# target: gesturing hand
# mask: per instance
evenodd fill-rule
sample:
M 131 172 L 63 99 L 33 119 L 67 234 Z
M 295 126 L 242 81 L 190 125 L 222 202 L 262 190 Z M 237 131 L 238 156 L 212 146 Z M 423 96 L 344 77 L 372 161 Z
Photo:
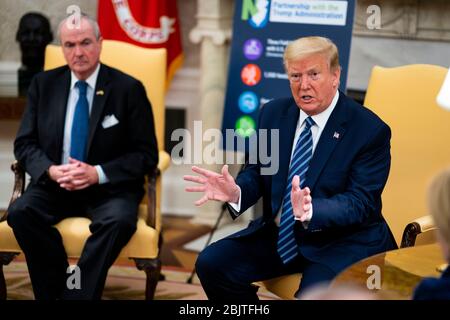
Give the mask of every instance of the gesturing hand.
M 295 175 L 292 181 L 291 200 L 294 215 L 296 220 L 301 220 L 299 221 L 304 222 L 308 216 L 308 214 L 310 211 L 312 203 L 312 199 L 310 195 L 310 190 L 308 186 L 302 189 L 300 187 L 300 179 L 298 175 Z
M 204 192 L 203 196 L 195 202 L 196 207 L 205 203 L 209 200 L 214 200 L 226 202 L 232 202 L 237 203 L 239 199 L 239 188 L 235 182 L 233 177 L 228 173 L 228 165 L 224 165 L 220 174 L 199 167 L 193 166 L 191 170 L 200 175 L 199 176 L 186 175 L 182 178 L 186 181 L 194 182 L 200 185 L 193 186 L 189 186 L 184 189 L 188 192 Z

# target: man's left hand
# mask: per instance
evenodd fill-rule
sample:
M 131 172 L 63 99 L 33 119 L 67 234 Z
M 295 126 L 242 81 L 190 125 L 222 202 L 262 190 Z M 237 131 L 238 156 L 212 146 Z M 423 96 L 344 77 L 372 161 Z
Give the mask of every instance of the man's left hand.
M 70 170 L 66 171 L 62 177 L 57 180 L 61 188 L 63 188 L 69 191 L 81 190 L 98 183 L 99 179 L 97 171 L 95 167 L 83 162 L 79 161 L 75 159 L 69 158 L 69 163 L 76 165 Z

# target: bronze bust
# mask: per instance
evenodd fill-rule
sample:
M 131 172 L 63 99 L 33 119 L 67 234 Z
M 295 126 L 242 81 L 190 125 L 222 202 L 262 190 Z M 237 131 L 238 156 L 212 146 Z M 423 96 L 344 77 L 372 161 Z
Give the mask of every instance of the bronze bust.
M 16 41 L 19 42 L 21 51 L 21 60 L 22 64 L 19 70 L 19 95 L 25 96 L 32 78 L 35 74 L 43 70 L 45 50 L 45 47 L 53 40 L 53 36 L 49 21 L 44 15 L 36 12 L 29 12 L 22 16 L 20 20 L 18 30 L 16 36 Z

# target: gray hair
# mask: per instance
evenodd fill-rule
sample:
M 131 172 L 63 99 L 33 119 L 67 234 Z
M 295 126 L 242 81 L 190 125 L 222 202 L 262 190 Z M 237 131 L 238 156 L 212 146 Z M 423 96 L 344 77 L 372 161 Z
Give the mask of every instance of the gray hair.
M 94 31 L 94 34 L 97 40 L 99 40 L 101 36 L 100 28 L 99 27 L 98 22 L 85 13 L 81 13 L 80 22 L 82 18 L 83 19 L 87 21 L 92 27 Z M 69 19 L 75 19 L 75 14 L 71 14 L 65 18 L 59 23 L 57 31 L 57 38 L 59 42 L 60 40 L 60 32 L 62 27 L 64 23 L 67 23 Z

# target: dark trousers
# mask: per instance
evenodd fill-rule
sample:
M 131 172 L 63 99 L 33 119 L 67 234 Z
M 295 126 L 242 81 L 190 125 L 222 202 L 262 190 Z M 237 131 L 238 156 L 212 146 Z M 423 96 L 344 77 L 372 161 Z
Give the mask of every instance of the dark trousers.
M 79 191 L 66 191 L 55 184 L 45 186 L 33 184 L 27 188 L 24 194 L 9 207 L 7 221 L 13 229 L 16 238 L 25 255 L 33 288 L 35 299 L 100 299 L 106 279 L 108 270 L 115 260 L 122 249 L 127 243 L 136 230 L 137 212 L 142 195 L 127 192 L 111 195 L 98 187 L 92 187 Z M 93 220 L 89 227 L 92 234 L 87 240 L 78 263 L 81 285 L 81 289 L 69 289 L 66 283 L 69 276 L 67 256 L 63 245 L 61 236 L 53 225 L 65 218 L 72 216 L 85 216 Z
M 239 238 L 226 238 L 213 243 L 200 253 L 196 263 L 196 270 L 204 290 L 210 300 L 222 301 L 227 300 L 258 300 L 257 287 L 251 283 L 289 274 L 302 272 L 302 279 L 296 296 L 308 288 L 316 284 L 329 281 L 335 277 L 336 273 L 326 266 L 312 262 L 299 255 L 287 264 L 283 264 L 277 252 L 278 227 L 274 223 L 261 229 L 255 233 Z

